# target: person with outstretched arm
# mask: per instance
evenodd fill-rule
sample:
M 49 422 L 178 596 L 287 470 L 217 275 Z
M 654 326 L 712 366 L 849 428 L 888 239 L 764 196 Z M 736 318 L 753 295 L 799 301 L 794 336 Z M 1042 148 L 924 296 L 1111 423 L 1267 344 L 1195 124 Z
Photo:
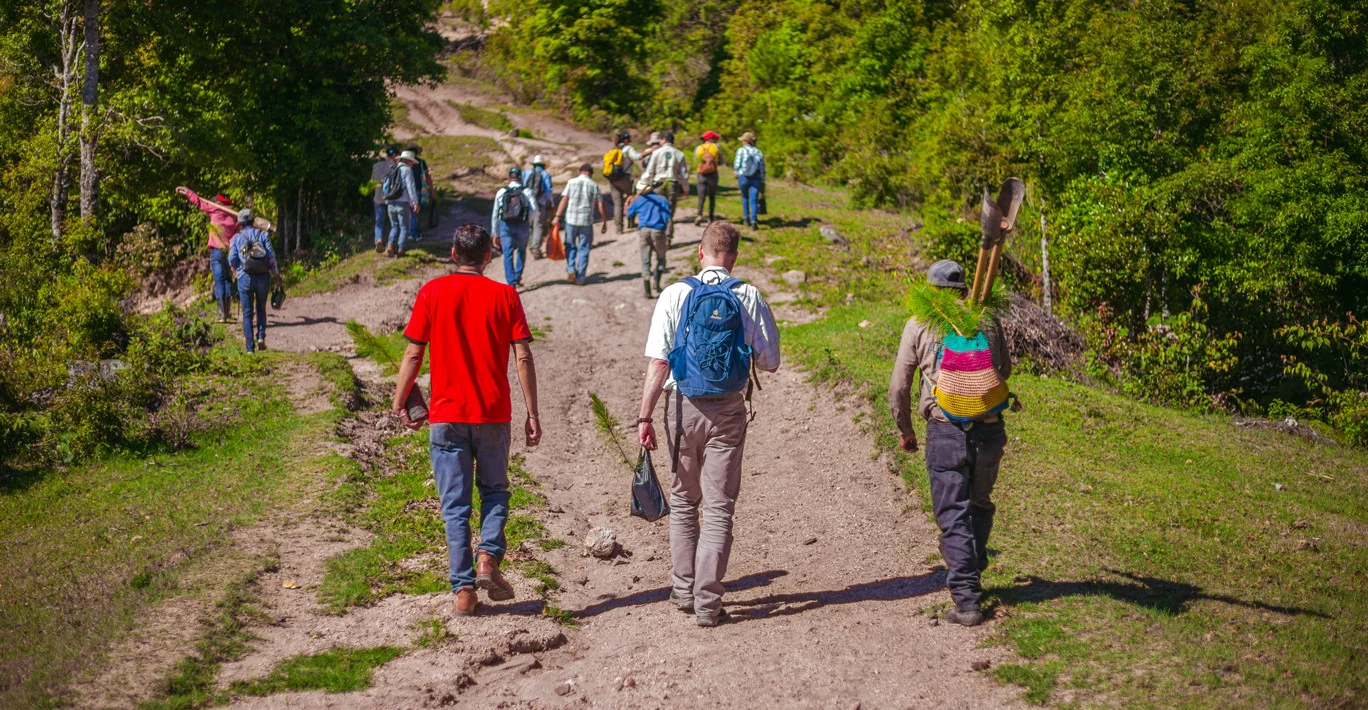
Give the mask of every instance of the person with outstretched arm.
M 730 276 L 739 254 L 740 233 L 733 224 L 719 220 L 705 228 L 698 253 L 703 268 L 698 275 L 670 285 L 659 297 L 644 350 L 649 361 L 637 423 L 640 445 L 654 451 L 659 443 L 653 419 L 660 396 L 665 391 L 668 414 L 663 424 L 671 447 L 673 479 L 670 494 L 671 603 L 684 612 L 694 614 L 699 627 L 714 627 L 728 619 L 722 605 L 723 585 L 733 540 L 733 516 L 741 482 L 741 466 L 749 418 L 747 411 L 753 369 L 775 372 L 780 364 L 779 333 L 770 310 L 758 288 Z
M 491 601 L 510 601 L 516 594 L 499 569 L 506 550 L 505 528 L 509 510 L 508 466 L 512 415 L 511 392 L 507 374 L 509 354 L 513 354 L 527 412 L 524 428 L 526 446 L 535 447 L 541 439 L 535 366 L 530 346 L 532 336 L 517 290 L 482 275 L 493 257 L 490 233 L 476 224 L 463 224 L 455 231 L 451 253 L 456 272 L 428 282 L 419 290 L 404 335 L 409 342 L 401 361 L 391 410 L 408 429 L 419 430 L 424 422 L 411 420 L 406 404 L 426 353 L 430 351 L 431 396 L 429 404 L 430 456 L 449 548 L 450 577 L 456 615 L 473 615 L 477 607 L 477 588 L 485 591 Z M 480 490 L 480 543 L 473 559 L 471 547 L 472 490 Z
M 229 260 L 229 250 L 231 242 L 238 230 L 238 221 L 236 212 L 232 210 L 233 202 L 227 194 L 219 192 L 213 201 L 203 199 L 187 187 L 179 186 L 175 191 L 188 199 L 191 205 L 206 213 L 209 219 L 208 242 L 211 272 L 213 281 L 213 294 L 218 306 L 220 323 L 231 322 L 231 302 L 235 287 Z

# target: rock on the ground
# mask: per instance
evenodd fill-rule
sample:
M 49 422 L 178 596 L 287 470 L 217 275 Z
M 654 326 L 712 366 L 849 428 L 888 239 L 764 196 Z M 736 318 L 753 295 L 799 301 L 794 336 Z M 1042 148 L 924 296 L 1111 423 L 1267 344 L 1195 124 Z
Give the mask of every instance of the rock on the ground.
M 612 556 L 618 547 L 615 534 L 611 529 L 599 527 L 592 530 L 585 538 L 584 545 L 587 551 L 592 555 L 599 558 L 607 558 Z
M 843 247 L 848 246 L 848 240 L 842 235 L 831 225 L 824 224 L 819 227 L 819 232 L 821 236 L 834 245 Z
M 784 272 L 781 277 L 784 281 L 793 286 L 798 286 L 805 282 L 808 276 L 803 271 L 794 269 Z
M 555 692 L 557 695 L 564 696 L 569 694 L 574 689 L 575 683 L 572 679 L 567 679 L 555 687 Z

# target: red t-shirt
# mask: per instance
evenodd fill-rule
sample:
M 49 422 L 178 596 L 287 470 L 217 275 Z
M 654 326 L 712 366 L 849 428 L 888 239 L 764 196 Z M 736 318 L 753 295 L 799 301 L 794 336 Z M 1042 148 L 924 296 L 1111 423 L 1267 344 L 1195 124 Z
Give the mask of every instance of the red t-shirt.
M 430 345 L 431 396 L 429 405 L 431 421 L 442 423 L 508 423 L 511 418 L 510 388 L 507 373 L 511 343 L 532 338 L 520 299 L 515 289 L 479 275 L 456 273 L 427 282 L 418 292 L 409 323 L 404 334 L 411 342 Z

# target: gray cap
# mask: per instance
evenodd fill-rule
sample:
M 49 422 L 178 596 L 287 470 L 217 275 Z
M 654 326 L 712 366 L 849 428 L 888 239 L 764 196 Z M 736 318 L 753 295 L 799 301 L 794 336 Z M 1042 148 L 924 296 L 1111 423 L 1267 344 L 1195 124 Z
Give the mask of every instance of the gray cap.
M 944 288 L 953 288 L 962 289 L 966 288 L 964 269 L 958 262 L 951 260 L 942 260 L 932 264 L 927 273 L 927 280 L 933 286 Z
M 245 208 L 238 212 L 237 219 L 239 224 L 251 224 L 254 220 L 255 215 L 252 209 L 248 208 Z

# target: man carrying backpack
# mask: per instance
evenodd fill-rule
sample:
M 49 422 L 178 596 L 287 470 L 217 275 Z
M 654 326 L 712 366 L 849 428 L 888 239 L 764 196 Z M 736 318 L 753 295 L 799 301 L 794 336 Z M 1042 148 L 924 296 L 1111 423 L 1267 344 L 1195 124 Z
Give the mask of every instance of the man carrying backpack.
M 417 189 L 419 210 L 412 214 L 410 226 L 410 241 L 417 242 L 422 241 L 421 224 L 418 211 L 429 210 L 432 201 L 433 189 L 433 184 L 428 164 L 421 156 L 423 147 L 417 143 L 410 143 L 407 147 L 408 151 L 414 154 L 415 162 L 412 168 Z
M 535 200 L 537 214 L 531 225 L 530 248 L 533 258 L 538 259 L 544 258 L 543 245 L 548 232 L 553 201 L 553 187 L 550 173 L 546 169 L 542 155 L 535 155 L 532 160 L 532 168 L 523 174 L 523 183 Z
M 635 218 L 638 224 L 639 245 L 642 262 L 642 277 L 646 298 L 652 298 L 652 275 L 654 275 L 655 292 L 659 294 L 661 290 L 661 279 L 665 269 L 666 257 L 668 246 L 666 231 L 671 221 L 671 212 L 669 202 L 654 190 L 662 184 L 658 183 L 647 188 L 634 198 L 628 210 L 628 215 Z M 651 263 L 653 253 L 655 257 L 655 266 L 653 271 Z
M 648 156 L 652 151 L 639 151 L 632 146 L 630 133 L 622 131 L 614 136 L 615 146 L 604 155 L 603 176 L 608 179 L 612 193 L 617 234 L 621 235 L 624 230 L 624 222 L 628 199 L 636 192 L 633 182 L 633 165 Z
M 555 221 L 565 220 L 566 228 L 564 240 L 566 255 L 567 281 L 580 285 L 586 283 L 588 260 L 593 238 L 593 225 L 596 214 L 602 221 L 606 233 L 607 221 L 599 187 L 592 177 L 593 165 L 584 162 L 580 168 L 578 176 L 567 183 L 561 198 Z
M 417 160 L 416 156 L 411 150 L 406 150 L 401 153 L 382 184 L 385 195 L 391 226 L 388 245 L 384 252 L 388 256 L 405 256 L 405 243 L 408 238 L 413 218 L 420 210 L 418 187 L 414 170 Z M 381 245 L 376 243 L 378 253 Z
M 237 275 L 237 286 L 242 307 L 246 350 L 250 355 L 258 349 L 265 350 L 266 308 L 272 283 L 280 285 L 280 278 L 269 234 L 252 226 L 255 215 L 251 209 L 243 209 L 238 214 L 238 231 L 230 243 L 229 263 Z
M 386 179 L 397 163 L 397 157 L 401 151 L 396 147 L 390 146 L 385 149 L 383 157 L 373 164 L 371 182 L 374 186 L 373 194 L 375 226 L 375 244 L 377 253 L 383 252 L 386 237 L 385 222 L 388 210 L 386 204 L 386 199 L 384 187 Z
M 928 470 L 933 511 L 941 532 L 940 549 L 948 569 L 948 586 L 955 605 L 945 619 L 966 626 L 982 623 L 980 574 L 988 565 L 987 545 L 995 511 L 991 496 L 1007 438 L 1000 412 L 1007 402 L 1006 382 L 1012 371 L 1011 361 L 1000 325 L 995 320 L 983 324 L 983 338 L 968 339 L 938 324 L 936 316 L 912 316 L 905 325 L 891 377 L 888 396 L 903 450 L 916 453 L 919 444 L 912 424 L 914 372 L 921 372 L 915 411 L 926 421 L 926 465 Z M 952 260 L 941 260 L 927 270 L 930 288 L 956 291 L 962 300 L 967 290 L 962 266 Z M 965 383 L 990 397 L 997 393 L 987 410 L 953 412 L 969 398 L 946 399 L 945 392 Z M 966 353 L 958 344 L 976 342 L 976 350 Z
M 675 137 L 673 133 L 668 131 L 660 135 L 660 145 L 653 153 L 648 161 L 647 166 L 636 186 L 639 191 L 658 182 L 665 184 L 656 190 L 669 201 L 671 216 L 675 215 L 678 201 L 681 196 L 687 193 L 689 168 L 685 155 L 673 145 Z M 666 230 L 668 240 L 673 240 L 673 220 Z
M 494 199 L 490 227 L 492 233 L 499 237 L 502 252 L 506 283 L 519 289 L 525 264 L 530 225 L 537 219 L 538 209 L 535 197 L 522 183 L 522 171 L 515 166 L 508 171 L 510 183 L 498 191 Z
M 431 466 L 440 502 L 449 550 L 451 590 L 456 594 L 454 613 L 463 617 L 476 613 L 478 587 L 493 601 L 511 601 L 516 593 L 498 569 L 506 551 L 505 529 L 510 501 L 508 470 L 512 409 L 511 391 L 507 373 L 511 348 L 527 412 L 524 430 L 526 446 L 535 447 L 541 439 L 535 367 L 530 345 L 532 335 L 516 290 L 482 276 L 493 255 L 490 235 L 478 225 L 464 224 L 456 229 L 451 253 L 456 272 L 428 282 L 418 291 L 404 336 L 410 342 L 401 361 L 391 410 L 408 429 L 419 430 L 423 422 L 411 420 L 406 403 L 423 361 L 425 350 L 430 349 L 431 397 L 429 406 Z M 474 488 L 480 490 L 480 543 L 472 560 L 470 521 Z
M 662 389 L 666 390 L 667 416 L 664 424 L 671 447 L 673 478 L 670 499 L 670 536 L 673 588 L 669 600 L 682 611 L 694 614 L 699 627 L 714 627 L 728 618 L 722 607 L 723 584 L 732 542 L 732 520 L 741 480 L 741 466 L 748 421 L 747 403 L 753 367 L 773 373 L 780 365 L 779 336 L 773 317 L 758 288 L 729 276 L 739 254 L 740 233 L 732 224 L 719 220 L 705 229 L 698 252 L 703 269 L 699 274 L 667 287 L 660 297 L 652 319 L 645 352 L 650 359 L 638 420 L 640 445 L 649 450 L 658 448 L 653 418 Z
M 698 206 L 695 223 L 701 225 L 711 222 L 715 217 L 715 205 L 718 182 L 718 170 L 723 161 L 723 156 L 718 143 L 720 135 L 712 131 L 706 131 L 702 137 L 704 142 L 695 149 L 695 163 L 698 176 Z M 709 202 L 706 222 L 703 215 L 705 199 Z
M 758 228 L 757 214 L 759 200 L 764 191 L 766 179 L 766 168 L 763 154 L 755 146 L 755 134 L 747 131 L 741 137 L 742 147 L 738 149 L 734 158 L 733 167 L 741 194 L 744 223 L 753 230 Z

